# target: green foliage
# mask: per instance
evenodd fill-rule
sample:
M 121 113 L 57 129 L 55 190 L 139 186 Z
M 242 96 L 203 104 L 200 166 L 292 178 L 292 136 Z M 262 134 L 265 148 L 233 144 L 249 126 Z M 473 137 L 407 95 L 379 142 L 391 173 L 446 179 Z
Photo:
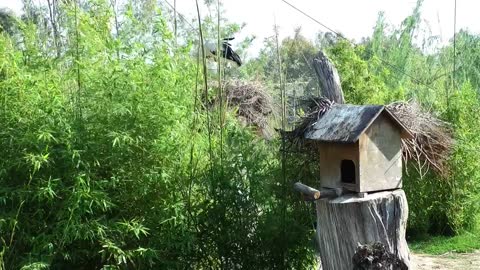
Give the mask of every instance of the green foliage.
M 166 250 L 176 249 L 187 230 L 167 220 L 181 220 L 186 218 L 179 209 L 182 202 L 181 193 L 176 184 L 182 174 L 186 175 L 189 139 L 182 135 L 190 133 L 189 122 L 184 120 L 191 118 L 192 112 L 195 70 L 186 56 L 171 57 L 166 43 L 152 45 L 149 63 L 142 57 L 118 58 L 106 23 L 110 20 L 107 7 L 98 2 L 94 15 L 83 11 L 78 14 L 78 41 L 74 34 L 71 48 L 79 47 L 78 55 L 74 50 L 60 59 L 54 59 L 36 49 L 42 42 L 31 32 L 36 30 L 34 25 L 26 27 L 24 31 L 26 49 L 23 53 L 13 45 L 8 37 L 2 37 L 1 65 L 3 77 L 1 81 L 1 141 L 2 157 L 0 169 L 2 208 L 2 221 L 3 262 L 6 268 L 40 269 L 44 267 L 59 268 L 98 267 L 102 265 L 112 265 L 119 269 L 149 267 L 154 260 L 165 259 L 172 256 L 163 254 Z M 134 48 L 121 47 L 122 43 L 117 41 L 117 46 L 135 56 L 145 49 L 139 44 Z M 151 239 L 165 240 L 161 247 L 150 243 Z M 65 30 L 75 33 L 74 25 L 69 25 Z
M 301 29 L 299 27 L 295 32 L 295 36 L 292 38 L 287 37 L 287 38 L 283 40 L 281 45 L 282 49 L 282 60 L 284 65 L 284 69 L 286 80 L 290 82 L 299 81 L 305 81 L 315 76 L 315 73 L 311 65 L 311 61 L 317 53 L 315 46 L 304 37 L 300 33 Z
M 478 86 L 474 84 L 477 80 L 474 65 L 477 53 L 465 49 L 457 60 L 456 84 L 452 84 L 452 75 L 447 71 L 451 68 L 453 57 L 452 43 L 433 55 L 427 52 L 433 49 L 427 46 L 433 46 L 428 37 L 422 43 L 424 47 L 420 48 L 413 42 L 420 25 L 420 15 L 419 11 L 422 1 L 418 1 L 412 15 L 406 18 L 400 27 L 389 33 L 382 14 L 380 15 L 372 38 L 354 46 L 344 40 L 328 43 L 327 51 L 338 69 L 347 102 L 363 104 L 375 103 L 386 104 L 390 102 L 414 98 L 426 106 L 437 111 L 437 115 L 452 124 L 456 145 L 450 157 L 450 174 L 446 179 L 431 173 L 424 176 L 419 174 L 414 164 L 408 164 L 404 174 L 404 184 L 410 208 L 408 232 L 412 236 L 428 233 L 435 234 L 456 234 L 472 228 L 479 213 L 480 183 L 479 164 L 475 153 L 480 146 L 478 138 L 478 115 L 476 111 L 479 106 Z M 462 31 L 459 35 L 458 44 L 468 44 L 475 48 L 476 37 Z
M 478 227 L 477 227 L 469 231 L 465 231 L 453 237 L 439 236 L 433 236 L 421 237 L 409 243 L 409 246 L 414 252 L 432 254 L 444 254 L 448 252 L 457 252 L 461 253 L 470 252 L 480 249 L 480 232 Z
M 7 34 L 12 36 L 13 35 L 17 32 L 17 25 L 15 15 L 11 11 L 1 7 L 0 12 L 0 33 L 7 33 Z
M 456 144 L 450 158 L 451 173 L 446 179 L 432 173 L 418 172 L 414 164 L 408 164 L 404 174 L 404 184 L 410 207 L 408 233 L 412 236 L 428 233 L 437 234 L 455 234 L 472 228 L 475 219 L 479 212 L 480 180 L 480 167 L 475 154 L 480 147 L 478 139 L 478 117 L 476 111 L 479 107 L 478 88 L 478 36 L 462 30 L 457 34 L 456 73 L 451 72 L 453 65 L 453 44 L 439 48 L 436 37 L 426 36 L 422 38 L 421 34 L 429 33 L 422 23 L 420 11 L 423 1 L 418 1 L 410 16 L 405 19 L 399 27 L 388 25 L 383 13 L 380 13 L 372 37 L 365 39 L 359 44 L 353 44 L 349 41 L 330 33 L 319 33 L 314 44 L 297 36 L 283 40 L 280 50 L 286 74 L 305 74 L 304 78 L 292 76 L 286 91 L 294 100 L 288 99 L 287 112 L 295 111 L 296 98 L 293 85 L 306 80 L 317 81 L 310 67 L 295 64 L 303 53 L 308 54 L 310 59 L 316 50 L 323 50 L 334 63 L 339 73 L 343 91 L 347 103 L 362 104 L 386 104 L 396 101 L 415 99 L 439 117 L 451 123 Z M 261 78 L 273 84 L 278 83 L 278 71 L 275 47 L 272 40 L 267 40 L 258 58 L 248 68 L 255 74 L 263 70 Z M 308 91 L 308 85 L 303 91 L 303 95 L 318 93 Z
M 409 243 L 411 250 L 418 253 L 424 253 L 438 255 L 444 254 L 448 252 L 455 252 L 462 253 L 473 252 L 480 249 L 480 235 L 468 232 L 466 232 L 459 235 L 453 237 L 441 236 L 429 236 L 427 239 L 419 240 Z
M 383 69 L 379 75 L 369 67 L 368 62 L 361 58 L 364 53 L 364 46 L 359 46 L 353 47 L 347 40 L 341 40 L 329 47 L 327 52 L 334 63 L 341 77 L 341 82 L 346 101 L 355 104 L 383 104 L 395 100 L 403 99 L 402 91 L 388 89 L 383 81 L 381 76 L 389 71 Z
M 59 6 L 62 16 L 58 26 L 65 35 L 57 37 L 61 46 L 46 41 L 52 33 L 48 26 L 37 25 L 33 19 L 22 25 L 20 45 L 4 33 L 0 38 L 0 174 L 0 269 L 218 269 L 222 268 L 273 269 L 281 267 L 309 270 L 314 259 L 310 246 L 312 233 L 311 220 L 305 220 L 305 206 L 284 191 L 291 183 L 282 183 L 277 141 L 268 143 L 256 136 L 254 131 L 240 126 L 227 111 L 223 133 L 219 132 L 217 107 L 207 111 L 198 94 L 200 82 L 195 60 L 188 55 L 190 47 L 175 46 L 174 38 L 161 12 L 154 3 L 130 3 L 114 12 L 107 1 L 84 1 L 79 8 L 71 5 Z M 116 15 L 122 26 L 112 33 L 111 23 Z M 208 158 L 210 150 L 214 152 L 213 159 Z M 213 122 L 211 126 L 206 125 L 207 119 Z
M 452 172 L 450 178 L 452 185 L 452 194 L 453 198 L 448 203 L 450 206 L 447 212 L 449 219 L 449 224 L 456 233 L 464 229 L 471 229 L 475 224 L 476 219 L 480 209 L 478 202 L 480 198 L 480 165 L 478 161 L 477 151 L 480 147 L 480 141 L 478 137 L 480 130 L 480 118 L 476 110 L 480 104 L 477 90 L 474 89 L 469 82 L 465 82 L 452 96 L 446 118 L 454 125 L 455 132 L 455 136 L 457 143 L 454 152 L 451 156 L 451 164 Z
M 197 202 L 195 207 L 198 212 L 198 227 L 202 232 L 198 241 L 202 243 L 202 248 L 198 257 L 203 258 L 195 268 L 213 268 L 226 269 L 230 268 L 253 269 L 275 269 L 279 268 L 296 269 L 306 269 L 310 268 L 314 259 L 311 248 L 312 222 L 302 203 L 295 194 L 285 192 L 284 188 L 293 185 L 291 181 L 283 183 L 280 167 L 279 158 L 274 153 L 278 146 L 274 141 L 271 145 L 265 144 L 263 140 L 247 129 L 241 127 L 233 121 L 225 127 L 225 139 L 223 161 L 217 160 L 213 166 L 213 178 L 208 173 L 197 181 L 207 183 L 204 202 Z M 291 179 L 289 174 L 286 179 Z
M 196 61 L 189 56 L 195 33 L 188 25 L 180 23 L 179 37 L 174 37 L 167 19 L 168 13 L 153 1 L 131 2 L 114 8 L 108 0 L 88 0 L 76 7 L 71 3 L 54 1 L 55 12 L 48 14 L 48 8 L 27 3 L 25 16 L 21 21 L 3 16 L 0 37 L 0 245 L 0 269 L 278 269 L 311 269 L 315 262 L 313 236 L 314 209 L 303 203 L 289 187 L 298 179 L 315 187 L 318 174 L 316 160 L 296 154 L 287 154 L 283 171 L 279 140 L 266 141 L 258 137 L 255 130 L 242 126 L 235 120 L 235 112 L 219 107 L 214 98 L 203 104 L 199 88 L 202 84 Z M 450 158 L 451 172 L 446 180 L 430 173 L 422 178 L 413 167 L 408 165 L 404 184 L 410 205 L 409 234 L 413 236 L 428 233 L 458 233 L 472 228 L 479 211 L 480 178 L 476 152 L 480 148 L 478 108 L 477 36 L 466 32 L 459 33 L 458 46 L 465 49 L 459 54 L 455 85 L 448 71 L 453 52 L 451 44 L 431 55 L 412 43 L 420 23 L 419 5 L 397 30 L 388 33 L 384 18 L 380 16 L 373 37 L 355 46 L 328 33 L 319 35 L 315 44 L 303 37 L 298 29 L 294 37 L 279 43 L 285 78 L 293 90 L 287 92 L 289 117 L 298 113 L 296 95 L 317 94 L 315 75 L 309 63 L 321 46 L 337 66 L 347 102 L 380 104 L 413 98 L 437 111 L 440 116 L 451 123 L 457 144 Z M 268 39 L 258 58 L 245 64 L 240 70 L 228 71 L 223 75 L 262 80 L 278 96 L 278 65 L 275 41 Z M 228 36 L 240 30 L 243 26 L 222 19 L 221 35 Z M 206 35 L 216 36 L 216 16 L 205 16 L 204 21 Z M 246 38 L 241 45 L 245 49 L 253 38 Z M 206 89 L 210 99 L 217 89 Z M 217 8 L 212 1 L 207 1 L 208 9 Z
M 466 230 L 471 230 L 480 210 L 478 202 L 480 195 L 480 167 L 476 153 L 480 146 L 477 134 L 480 132 L 478 124 L 480 120 L 476 111 L 480 104 L 477 92 L 467 80 L 455 91 L 448 97 L 448 107 L 445 103 L 447 98 L 434 103 L 443 112 L 441 116 L 452 124 L 456 145 L 450 157 L 450 175 L 445 178 L 430 174 L 423 178 L 411 167 L 405 179 L 405 187 L 410 206 L 409 229 L 411 235 L 421 235 L 426 233 L 447 235 L 460 233 Z M 443 96 L 439 92 L 437 96 Z
M 480 49 L 480 37 L 469 32 L 465 30 L 461 30 L 456 37 L 456 51 L 457 63 L 455 77 L 460 81 L 469 81 L 474 89 L 478 89 L 480 86 L 480 57 L 478 53 Z M 449 47 L 448 55 L 453 57 L 453 52 L 451 47 Z

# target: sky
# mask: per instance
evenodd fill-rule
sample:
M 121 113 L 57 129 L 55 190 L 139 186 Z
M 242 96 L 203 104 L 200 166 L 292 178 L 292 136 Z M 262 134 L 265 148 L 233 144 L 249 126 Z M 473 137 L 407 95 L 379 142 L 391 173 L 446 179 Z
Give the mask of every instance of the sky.
M 342 33 L 345 37 L 358 41 L 363 37 L 371 36 L 379 12 L 383 11 L 389 24 L 398 25 L 411 13 L 416 4 L 416 0 L 287 0 L 291 4 L 304 11 L 316 19 L 334 30 Z M 280 0 L 220 0 L 225 10 L 223 16 L 227 17 L 229 21 L 239 23 L 246 23 L 245 28 L 236 37 L 237 41 L 252 35 L 256 37 L 247 55 L 252 56 L 256 55 L 261 47 L 265 38 L 273 35 L 273 26 L 275 22 L 279 27 L 280 39 L 293 34 L 294 29 L 300 26 L 305 37 L 313 39 L 318 32 L 327 30 Z M 428 35 L 438 35 L 441 39 L 441 43 L 445 44 L 453 37 L 454 29 L 453 25 L 455 0 L 424 0 L 421 11 L 424 23 L 429 26 L 431 33 Z M 457 0 L 457 29 L 467 29 L 476 34 L 480 34 L 480 21 L 477 16 L 480 5 L 480 0 Z M 177 8 L 180 13 L 188 18 L 195 18 L 195 0 L 177 0 Z M 0 7 L 8 7 L 17 13 L 21 13 L 21 0 L 0 0 Z M 172 3 L 174 0 L 160 0 Z

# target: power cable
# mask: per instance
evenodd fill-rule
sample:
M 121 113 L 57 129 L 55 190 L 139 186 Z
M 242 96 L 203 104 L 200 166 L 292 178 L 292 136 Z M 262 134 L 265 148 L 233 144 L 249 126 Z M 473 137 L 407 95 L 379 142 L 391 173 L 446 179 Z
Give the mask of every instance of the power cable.
M 456 28 L 457 4 L 457 0 L 454 0 L 454 21 L 453 25 L 454 29 L 453 42 L 453 67 L 452 78 L 453 82 L 452 84 L 453 92 L 455 91 L 456 83 L 456 75 L 455 77 L 456 71 Z M 448 93 L 447 95 L 447 106 L 448 104 Z
M 302 14 L 318 24 L 335 34 L 338 37 L 345 40 L 352 45 L 356 45 L 354 43 L 345 37 L 341 34 L 316 19 L 302 10 L 285 0 L 280 0 Z M 378 58 L 384 65 L 388 66 L 396 71 L 413 80 L 414 83 L 423 85 L 429 89 L 433 89 L 431 87 L 421 82 L 416 78 L 409 74 L 401 70 L 396 66 L 379 57 Z
M 281 0 L 285 3 L 294 9 L 301 13 L 315 22 L 328 30 L 334 33 L 338 36 L 342 38 L 347 39 L 344 37 L 339 33 L 335 31 L 331 28 L 327 26 L 321 22 L 311 16 L 290 3 L 284 0 Z
M 185 17 L 185 16 L 181 14 L 181 13 L 177 11 L 176 4 L 175 7 L 166 0 L 163 1 L 171 8 L 174 13 L 175 13 L 185 22 L 192 28 L 190 29 L 197 31 L 197 29 L 189 22 L 188 21 Z

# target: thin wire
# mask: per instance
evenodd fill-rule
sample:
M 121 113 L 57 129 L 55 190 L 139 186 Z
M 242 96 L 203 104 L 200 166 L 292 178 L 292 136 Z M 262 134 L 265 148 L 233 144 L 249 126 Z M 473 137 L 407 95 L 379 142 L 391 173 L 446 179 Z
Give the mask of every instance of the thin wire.
M 80 37 L 79 39 L 78 20 L 78 1 L 76 0 L 75 3 L 74 9 L 75 21 L 75 29 L 76 49 L 76 56 L 75 54 L 76 66 L 77 84 L 78 90 L 76 104 L 78 106 L 77 108 L 79 112 L 79 119 L 83 118 L 82 117 L 81 95 L 81 90 L 82 86 L 81 81 L 80 64 L 79 47 Z
M 301 10 L 287 1 L 285 0 L 280 0 L 285 3 L 302 14 L 318 24 L 330 31 L 336 35 L 340 38 L 345 40 L 350 43 L 350 44 L 355 45 L 354 43 L 345 37 L 341 34 L 335 31 L 331 28 L 314 18 L 312 16 Z M 386 65 L 408 77 L 413 80 L 414 83 L 420 84 L 428 88 L 428 89 L 432 89 L 431 87 L 426 84 L 422 83 L 416 78 L 409 74 L 408 74 L 401 70 L 396 66 L 379 57 L 377 58 L 385 65 Z
M 454 0 L 454 26 L 453 45 L 453 63 L 452 82 L 452 92 L 455 92 L 456 83 L 455 79 L 456 69 L 456 26 L 457 6 L 457 2 L 458 1 Z M 448 87 L 446 88 L 447 90 L 447 111 L 449 108 L 449 98 Z
M 223 177 L 224 173 L 223 166 L 223 150 L 224 152 L 223 143 L 223 134 L 224 136 L 223 127 L 223 106 L 222 75 L 221 70 L 222 64 L 222 60 L 221 53 L 217 53 L 217 62 L 218 84 L 218 88 L 219 110 L 219 114 L 220 136 L 220 160 L 221 176 Z M 220 0 L 217 0 L 217 52 L 221 52 L 221 42 L 220 44 L 221 36 L 220 25 L 221 21 L 220 12 Z
M 177 12 L 176 5 L 177 1 L 175 0 L 174 0 L 174 6 L 173 4 L 174 14 L 174 31 L 175 41 L 175 45 L 177 45 Z
M 455 79 L 456 69 L 456 25 L 457 5 L 457 0 L 454 0 L 454 25 L 453 46 L 453 63 L 452 84 L 452 91 L 455 92 L 456 90 L 456 83 Z M 456 180 L 451 182 L 453 192 L 452 196 L 454 201 L 456 201 L 458 197 L 457 196 Z M 449 103 L 449 98 L 447 94 L 447 112 L 450 112 Z
M 189 22 L 188 21 L 185 17 L 185 16 L 181 14 L 181 13 L 177 11 L 176 6 L 175 7 L 166 0 L 163 0 L 174 12 L 175 13 L 185 22 L 192 28 L 190 29 L 197 31 L 197 29 Z
M 293 5 L 290 3 L 284 0 L 281 0 L 285 3 L 296 10 L 312 20 L 325 28 L 330 31 L 336 34 L 336 35 L 341 37 L 344 38 L 343 36 L 321 22 L 311 16 Z

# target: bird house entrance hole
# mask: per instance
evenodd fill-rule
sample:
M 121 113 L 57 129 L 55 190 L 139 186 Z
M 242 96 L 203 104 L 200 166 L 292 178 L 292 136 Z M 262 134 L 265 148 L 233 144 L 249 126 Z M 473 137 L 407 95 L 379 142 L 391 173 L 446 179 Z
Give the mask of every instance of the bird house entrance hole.
M 341 163 L 341 180 L 343 183 L 354 184 L 356 183 L 356 178 L 355 180 L 356 174 L 355 163 L 351 160 L 342 160 Z

